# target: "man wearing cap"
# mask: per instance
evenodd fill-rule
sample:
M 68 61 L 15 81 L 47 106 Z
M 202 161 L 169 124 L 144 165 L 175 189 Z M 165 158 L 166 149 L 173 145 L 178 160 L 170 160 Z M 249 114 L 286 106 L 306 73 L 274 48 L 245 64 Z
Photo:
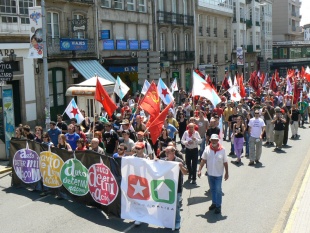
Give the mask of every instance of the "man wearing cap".
M 250 158 L 249 166 L 253 166 L 254 165 L 254 161 L 257 163 L 259 163 L 262 151 L 262 140 L 265 129 L 265 124 L 263 120 L 259 117 L 259 110 L 255 110 L 254 115 L 254 117 L 250 119 L 248 126 L 249 126 L 249 132 L 250 136 L 249 141 L 249 160 Z
M 153 156 L 154 152 L 152 147 L 145 137 L 143 136 L 145 135 L 144 132 L 140 131 L 137 134 L 137 142 L 143 142 L 145 146 L 144 147 L 144 153 L 148 155 L 148 157 L 153 158 Z
M 267 100 L 266 102 L 266 106 L 262 108 L 262 115 L 264 116 L 266 127 L 266 145 L 273 145 L 274 139 L 274 131 L 273 133 L 274 124 L 272 123 L 273 117 L 275 113 L 275 111 L 274 107 L 271 106 L 272 101 L 271 100 Z
M 189 125 L 188 123 L 188 130 L 185 131 L 182 137 L 181 142 L 186 148 L 186 153 L 185 151 L 186 158 L 186 162 L 187 168 L 189 172 L 189 176 L 188 179 L 193 181 L 191 181 L 192 184 L 196 184 L 196 177 L 198 158 L 198 146 L 202 141 L 202 140 L 199 133 L 194 129 L 195 125 L 194 123 L 190 123 Z
M 211 145 L 207 146 L 202 156 L 202 159 L 198 171 L 198 177 L 201 178 L 201 171 L 204 165 L 207 164 L 208 180 L 210 187 L 212 199 L 212 203 L 208 210 L 214 210 L 214 214 L 221 214 L 222 198 L 222 181 L 224 170 L 225 170 L 224 178 L 225 182 L 229 177 L 228 170 L 228 158 L 223 147 L 219 143 L 219 136 L 216 134 L 211 134 Z
M 141 158 L 146 158 L 151 159 L 148 155 L 144 153 L 145 144 L 142 142 L 136 142 L 133 150 L 134 150 L 133 156 Z
M 275 151 L 276 150 L 281 150 L 282 144 L 283 144 L 284 132 L 286 120 L 285 120 L 281 111 L 280 107 L 276 107 L 275 109 L 275 113 L 274 117 L 272 121 L 272 123 L 274 126 L 274 138 L 276 145 Z
M 181 203 L 180 201 L 181 199 L 183 184 L 183 175 L 187 175 L 188 173 L 188 171 L 185 164 L 183 160 L 177 157 L 176 156 L 176 150 L 174 146 L 167 146 L 165 150 L 166 156 L 167 156 L 165 160 L 168 161 L 173 161 L 178 163 L 180 169 L 178 178 L 177 197 L 176 206 L 177 204 L 176 211 L 175 228 L 176 230 L 180 229 L 181 217 L 180 213 Z
M 137 141 L 135 132 L 133 126 L 131 125 L 129 120 L 127 119 L 125 119 L 120 123 L 121 125 L 119 132 L 123 132 L 124 130 L 128 130 L 130 134 L 130 139 L 131 139 L 135 142 Z
M 50 128 L 47 133 L 48 133 L 49 136 L 51 140 L 55 147 L 57 147 L 58 143 L 58 136 L 62 133 L 60 129 L 57 126 L 56 128 L 56 123 L 55 121 L 51 121 L 50 124 Z

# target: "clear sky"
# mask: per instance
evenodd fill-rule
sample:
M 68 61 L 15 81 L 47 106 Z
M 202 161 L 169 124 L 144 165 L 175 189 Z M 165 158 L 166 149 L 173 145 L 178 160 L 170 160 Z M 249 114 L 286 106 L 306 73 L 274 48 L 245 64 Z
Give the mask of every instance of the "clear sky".
M 300 26 L 302 26 L 306 24 L 310 24 L 310 15 L 309 11 L 310 7 L 310 0 L 301 0 L 302 4 L 300 9 L 300 13 L 302 16 L 300 24 Z

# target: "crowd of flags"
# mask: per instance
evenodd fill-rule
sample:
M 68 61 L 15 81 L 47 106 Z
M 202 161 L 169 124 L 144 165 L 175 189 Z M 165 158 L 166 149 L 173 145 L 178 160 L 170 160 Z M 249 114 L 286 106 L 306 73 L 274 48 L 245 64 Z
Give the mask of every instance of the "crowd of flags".
M 174 98 L 173 93 L 179 90 L 176 78 L 169 89 L 160 77 L 157 84 L 157 86 L 153 80 L 150 84 L 146 79 L 141 91 L 143 95 L 138 104 L 140 108 L 147 112 L 150 116 L 149 120 L 147 123 L 147 129 L 150 133 L 153 143 L 155 143 L 161 132 L 162 127 L 170 108 L 173 107 Z M 221 102 L 221 99 L 214 84 L 212 83 L 210 75 L 205 75 L 197 69 L 193 71 L 193 82 L 191 95 L 192 97 L 199 96 L 207 98 L 215 106 Z M 255 71 L 251 73 L 248 83 L 256 93 L 258 97 L 261 93 L 262 87 L 266 87 L 268 83 L 268 89 L 277 92 L 277 88 L 280 81 L 279 73 L 276 69 L 270 80 L 268 78 L 263 72 Z M 232 81 L 231 77 L 226 74 L 222 83 L 220 91 L 227 92 L 230 94 L 230 99 L 234 101 L 239 101 L 246 96 L 245 86 L 243 76 L 242 74 L 236 74 L 233 81 Z M 300 96 L 300 91 L 305 91 L 307 91 L 307 87 L 304 83 L 302 90 L 297 86 L 297 79 L 304 79 L 310 82 L 310 67 L 305 68 L 303 66 L 300 71 L 296 70 L 288 70 L 286 80 L 286 92 L 293 94 L 294 103 Z M 108 94 L 97 77 L 94 99 L 102 104 L 102 105 L 110 118 L 114 112 L 118 107 Z M 77 106 L 74 99 L 72 99 L 64 112 L 71 118 L 76 118 L 78 123 L 81 123 L 84 119 Z M 126 96 L 130 89 L 118 76 L 115 83 L 114 92 L 118 95 L 121 100 Z M 166 106 L 162 112 L 161 110 L 161 102 Z

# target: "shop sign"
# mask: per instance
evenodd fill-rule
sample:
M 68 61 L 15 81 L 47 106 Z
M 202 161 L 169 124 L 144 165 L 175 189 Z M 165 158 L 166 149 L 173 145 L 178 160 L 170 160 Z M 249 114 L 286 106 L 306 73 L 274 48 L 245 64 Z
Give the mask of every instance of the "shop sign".
M 13 77 L 13 72 L 12 65 L 11 63 L 3 62 L 1 63 L 0 64 L 0 81 L 12 81 Z

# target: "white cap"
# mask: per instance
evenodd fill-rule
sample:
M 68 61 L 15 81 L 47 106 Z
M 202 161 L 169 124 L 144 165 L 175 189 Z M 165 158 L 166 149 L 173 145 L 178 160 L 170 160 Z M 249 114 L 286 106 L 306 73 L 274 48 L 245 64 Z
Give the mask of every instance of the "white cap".
M 210 139 L 213 140 L 211 139 L 219 140 L 219 138 L 218 134 L 212 134 Z

